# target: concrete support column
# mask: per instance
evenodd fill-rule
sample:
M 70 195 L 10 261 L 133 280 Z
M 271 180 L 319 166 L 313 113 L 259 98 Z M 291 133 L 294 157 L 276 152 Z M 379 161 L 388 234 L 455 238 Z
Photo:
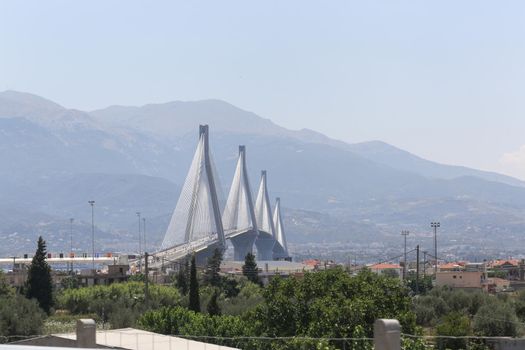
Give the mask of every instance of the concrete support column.
M 97 348 L 96 339 L 96 322 L 92 319 L 78 319 L 76 327 L 77 348 Z
M 401 330 L 400 325 L 398 320 L 392 319 L 377 319 L 374 324 L 374 350 L 401 350 Z

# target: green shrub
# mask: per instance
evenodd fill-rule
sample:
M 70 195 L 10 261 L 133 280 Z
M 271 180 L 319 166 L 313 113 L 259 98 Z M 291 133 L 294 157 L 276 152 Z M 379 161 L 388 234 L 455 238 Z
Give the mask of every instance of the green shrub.
M 0 297 L 0 335 L 5 336 L 22 335 L 36 335 L 41 333 L 43 322 L 45 318 L 45 314 L 38 304 L 37 300 L 29 300 L 20 295 L 14 295 L 10 297 Z M 17 339 L 11 338 L 10 342 Z
M 72 314 L 88 314 L 93 313 L 99 316 L 102 322 L 110 322 L 112 327 L 121 327 L 132 326 L 139 315 L 148 309 L 159 308 L 159 307 L 180 305 L 181 301 L 181 296 L 177 289 L 169 286 L 149 285 L 149 293 L 150 297 L 148 306 L 145 305 L 144 290 L 144 284 L 140 282 L 128 282 L 126 283 L 117 283 L 107 286 L 97 286 L 65 290 L 58 296 L 57 300 L 59 308 L 66 309 Z

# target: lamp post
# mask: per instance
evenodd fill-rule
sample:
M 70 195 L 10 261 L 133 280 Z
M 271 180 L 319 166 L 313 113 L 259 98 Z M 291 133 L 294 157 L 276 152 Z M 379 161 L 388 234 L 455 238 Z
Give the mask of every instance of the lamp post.
M 141 256 L 142 252 L 141 235 L 141 214 L 140 212 L 136 212 L 136 214 L 138 218 L 138 230 L 139 248 L 138 252 L 139 260 L 139 272 L 141 272 Z
M 437 267 L 438 261 L 437 242 L 437 228 L 441 227 L 440 226 L 440 222 L 431 222 L 431 227 L 433 228 L 434 232 L 434 256 L 435 260 L 434 273 L 436 277 L 437 275 Z
M 87 202 L 91 205 L 92 220 L 92 269 L 94 276 L 95 274 L 95 243 L 94 224 L 94 207 L 95 201 L 93 200 L 91 200 Z
M 73 247 L 73 224 L 74 218 L 70 218 L 70 251 L 69 258 L 72 259 L 73 259 L 73 251 L 72 253 Z M 71 260 L 70 269 L 71 267 L 71 273 L 73 273 L 73 260 Z
M 408 234 L 409 236 L 409 231 L 407 230 L 402 230 L 401 233 L 402 236 L 404 236 L 404 257 L 403 276 L 403 280 L 407 279 L 406 278 L 406 274 L 407 256 L 407 247 L 406 242 Z
M 146 239 L 146 218 L 142 218 L 143 222 L 143 238 L 144 252 L 147 252 Z

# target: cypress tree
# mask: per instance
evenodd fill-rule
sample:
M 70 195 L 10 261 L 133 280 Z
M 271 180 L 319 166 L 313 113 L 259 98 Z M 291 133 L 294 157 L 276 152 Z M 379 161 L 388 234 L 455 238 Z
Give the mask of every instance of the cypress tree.
M 53 305 L 53 290 L 50 265 L 49 267 L 46 258 L 46 244 L 41 235 L 38 240 L 37 248 L 28 271 L 28 275 L 26 293 L 26 297 L 29 299 L 36 299 L 43 310 L 49 314 L 50 310 Z
M 219 273 L 221 264 L 223 259 L 223 254 L 221 250 L 216 247 L 212 256 L 208 258 L 206 269 L 204 275 L 204 281 L 205 283 L 215 287 L 221 287 L 222 279 Z
M 196 268 L 195 255 L 193 255 L 191 260 L 190 271 L 189 297 L 189 309 L 195 312 L 200 312 L 200 303 L 199 290 L 199 286 L 197 278 L 197 272 Z
M 260 283 L 258 273 L 258 268 L 255 260 L 255 256 L 251 253 L 248 253 L 245 258 L 245 262 L 243 266 L 242 267 L 242 271 L 243 275 L 247 277 L 251 282 L 259 284 Z
M 207 310 L 208 314 L 212 316 L 217 315 L 221 315 L 221 311 L 220 307 L 218 303 L 219 291 L 216 287 L 213 293 L 207 306 Z
M 183 295 L 187 295 L 188 291 L 189 283 L 189 261 L 187 258 L 184 263 L 184 265 L 180 266 L 176 278 L 176 284 L 180 291 Z

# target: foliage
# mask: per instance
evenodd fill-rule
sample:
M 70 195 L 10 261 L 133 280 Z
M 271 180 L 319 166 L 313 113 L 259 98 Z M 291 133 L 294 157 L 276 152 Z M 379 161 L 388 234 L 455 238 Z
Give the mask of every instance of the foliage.
M 452 336 L 457 337 L 466 336 L 470 334 L 470 321 L 467 315 L 462 314 L 458 312 L 452 312 L 445 316 L 443 320 L 437 327 L 437 335 L 442 336 Z M 440 349 L 463 349 L 466 347 L 466 343 L 465 339 L 449 339 L 443 338 L 439 340 L 438 345 Z
M 8 297 L 0 297 L 0 336 L 27 335 L 33 335 L 40 334 L 45 316 L 44 312 L 40 309 L 37 300 L 29 300 L 20 295 L 12 295 Z M 9 339 L 12 341 L 17 339 Z
M 299 335 L 315 337 L 330 337 L 334 338 L 351 337 L 357 325 L 363 326 L 365 334 L 370 337 L 373 333 L 373 323 L 378 318 L 396 318 L 400 320 L 404 333 L 412 333 L 415 326 L 415 316 L 410 310 L 410 300 L 407 289 L 398 280 L 374 274 L 368 271 L 363 271 L 354 277 L 350 277 L 340 269 L 332 269 L 323 272 L 315 273 L 306 273 L 303 279 L 273 279 L 264 292 L 265 302 L 257 309 L 255 321 L 260 328 L 260 332 L 272 336 L 290 336 Z
M 195 256 L 193 255 L 191 260 L 190 271 L 189 295 L 189 309 L 195 312 L 200 312 L 200 305 L 199 286 L 196 267 Z
M 79 287 L 78 279 L 74 276 L 67 276 L 61 280 L 61 287 L 64 289 L 74 289 Z
M 141 328 L 158 333 L 185 336 L 201 336 L 203 335 L 213 337 L 244 337 L 253 335 L 252 329 L 249 323 L 237 316 L 212 316 L 205 314 L 197 313 L 181 307 L 166 307 L 158 310 L 147 312 L 139 319 L 138 323 Z M 223 345 L 240 345 L 232 340 L 224 339 L 225 340 L 210 339 L 208 341 Z M 254 348 L 246 346 L 242 348 Z
M 53 305 L 53 288 L 50 268 L 46 260 L 46 244 L 42 237 L 39 237 L 37 249 L 35 255 L 32 260 L 28 273 L 26 297 L 30 299 L 36 299 L 43 310 L 49 314 L 50 310 Z
M 476 334 L 487 336 L 517 336 L 520 330 L 519 326 L 519 321 L 514 310 L 509 303 L 505 303 L 499 300 L 495 299 L 490 302 L 480 307 L 474 318 L 474 323 L 473 327 Z
M 218 316 L 197 313 L 178 307 L 164 308 L 146 313 L 139 321 L 139 325 L 145 329 L 166 334 L 224 337 L 290 337 L 294 339 L 271 343 L 261 340 L 237 339 L 233 344 L 231 340 L 221 339 L 208 339 L 210 341 L 242 348 L 261 349 L 334 349 L 341 345 L 341 341 L 324 341 L 305 339 L 310 337 L 317 338 L 328 337 L 332 338 L 371 337 L 373 324 L 376 318 L 396 318 L 400 320 L 406 333 L 413 333 L 415 328 L 415 316 L 410 310 L 410 302 L 407 289 L 397 280 L 373 274 L 367 271 L 361 273 L 355 277 L 351 277 L 339 268 L 315 273 L 308 273 L 302 278 L 274 279 L 262 293 L 264 300 L 259 306 L 239 316 L 224 315 Z M 252 283 L 247 283 L 242 287 L 238 297 L 248 299 L 260 295 L 262 288 Z M 362 341 L 358 348 L 367 349 L 368 343 Z M 225 303 L 227 299 L 219 300 L 219 303 Z
M 96 286 L 74 289 L 63 290 L 57 299 L 58 307 L 68 310 L 72 314 L 80 315 L 93 313 L 99 316 L 102 322 L 109 322 L 112 327 L 126 327 L 133 326 L 139 315 L 147 309 L 144 300 L 144 284 L 139 282 L 128 282 L 126 283 L 117 283 L 107 286 Z M 148 307 L 153 309 L 163 306 L 171 306 L 180 305 L 181 301 L 181 296 L 177 289 L 169 286 L 164 286 L 152 284 L 149 287 L 149 303 Z
M 408 277 L 406 281 L 407 285 L 414 294 L 424 294 L 428 292 L 432 289 L 432 280 L 431 276 L 420 276 L 418 283 L 418 292 L 416 289 L 416 275 L 412 273 L 408 275 Z
M 144 273 L 137 273 L 130 276 L 129 277 L 128 281 L 133 282 L 145 282 L 145 280 L 146 278 Z
M 0 272 L 0 298 L 5 298 L 13 296 L 15 292 L 14 288 L 11 287 L 8 283 L 5 275 L 3 271 L 1 269 Z
M 189 263 L 188 259 L 185 259 L 184 265 L 179 266 L 179 269 L 176 276 L 176 285 L 179 289 L 182 295 L 187 295 L 187 294 L 189 290 L 189 281 L 190 277 L 189 275 L 190 271 L 189 267 Z
M 212 256 L 208 258 L 207 264 L 203 276 L 203 280 L 205 285 L 210 285 L 216 287 L 221 287 L 222 283 L 222 277 L 220 274 L 220 269 L 221 263 L 223 259 L 223 254 L 221 250 L 217 248 L 215 248 Z
M 207 313 L 212 316 L 219 315 L 221 314 L 221 310 L 218 303 L 219 294 L 219 290 L 215 288 L 213 293 L 207 306 Z
M 230 297 L 225 290 L 220 303 L 223 314 L 232 315 L 240 315 L 254 309 L 263 302 L 262 288 L 258 284 L 254 284 L 245 278 L 238 283 L 239 291 L 235 297 Z
M 453 311 L 461 313 L 465 315 L 474 315 L 481 306 L 491 301 L 492 297 L 480 291 L 476 291 L 466 292 L 461 290 L 446 288 L 435 288 L 425 295 L 417 296 L 413 298 L 413 310 L 416 315 L 417 324 L 422 326 L 429 327 L 435 326 L 446 315 Z
M 243 266 L 242 267 L 242 271 L 243 275 L 247 277 L 251 282 L 256 283 L 260 283 L 258 273 L 258 268 L 255 260 L 255 256 L 251 253 L 248 253 L 245 258 L 245 262 Z

